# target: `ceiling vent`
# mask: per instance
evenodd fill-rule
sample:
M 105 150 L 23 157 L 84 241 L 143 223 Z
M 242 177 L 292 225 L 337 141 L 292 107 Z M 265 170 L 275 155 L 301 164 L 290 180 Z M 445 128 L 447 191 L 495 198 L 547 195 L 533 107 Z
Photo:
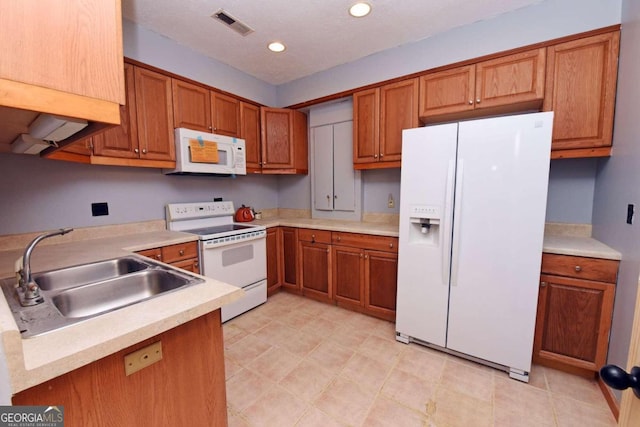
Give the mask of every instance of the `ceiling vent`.
M 220 9 L 212 15 L 212 19 L 213 18 L 224 24 L 238 33 L 243 36 L 245 36 L 255 31 L 245 24 L 230 15 L 222 9 Z

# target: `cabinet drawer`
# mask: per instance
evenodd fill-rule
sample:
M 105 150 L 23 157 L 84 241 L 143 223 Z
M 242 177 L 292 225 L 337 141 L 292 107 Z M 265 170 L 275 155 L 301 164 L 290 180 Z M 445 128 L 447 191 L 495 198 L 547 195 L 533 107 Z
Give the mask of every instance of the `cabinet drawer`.
M 137 254 L 150 258 L 161 261 L 162 259 L 161 248 L 154 248 L 152 249 L 144 250 L 136 252 Z
M 382 236 L 356 233 L 334 232 L 332 234 L 332 243 L 347 246 L 351 246 L 366 249 L 397 253 L 398 249 L 398 239 L 394 237 Z
M 317 242 L 320 243 L 331 244 L 331 232 L 326 230 L 304 229 L 299 229 L 298 234 L 298 239 L 301 241 Z
M 168 263 L 182 260 L 190 258 L 197 258 L 198 249 L 197 248 L 197 241 L 184 243 L 166 246 L 161 248 L 162 250 L 162 261 Z
M 192 259 L 188 259 L 179 261 L 172 263 L 173 266 L 189 271 L 195 273 L 200 274 L 200 272 L 199 263 L 197 258 L 190 258 Z
M 543 254 L 542 261 L 542 273 L 593 280 L 612 283 L 616 282 L 619 261 L 603 259 L 549 254 Z

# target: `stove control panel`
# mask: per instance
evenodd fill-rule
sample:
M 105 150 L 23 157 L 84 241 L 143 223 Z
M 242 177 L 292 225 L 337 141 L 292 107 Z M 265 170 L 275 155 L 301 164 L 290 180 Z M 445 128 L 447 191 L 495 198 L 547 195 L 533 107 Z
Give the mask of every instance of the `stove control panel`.
M 232 201 L 224 201 L 220 202 L 183 203 L 170 204 L 166 205 L 166 217 L 167 221 L 177 221 L 181 220 L 205 218 L 211 217 L 230 216 L 234 215 L 235 211 Z

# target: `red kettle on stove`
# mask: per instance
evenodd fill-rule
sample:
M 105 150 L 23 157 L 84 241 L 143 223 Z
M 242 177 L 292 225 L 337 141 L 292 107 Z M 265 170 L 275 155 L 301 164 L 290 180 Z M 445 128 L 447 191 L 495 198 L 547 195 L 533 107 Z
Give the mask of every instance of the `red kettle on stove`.
M 238 222 L 248 222 L 253 221 L 255 217 L 253 211 L 250 207 L 245 207 L 247 206 L 243 205 L 236 211 L 235 216 L 235 221 Z

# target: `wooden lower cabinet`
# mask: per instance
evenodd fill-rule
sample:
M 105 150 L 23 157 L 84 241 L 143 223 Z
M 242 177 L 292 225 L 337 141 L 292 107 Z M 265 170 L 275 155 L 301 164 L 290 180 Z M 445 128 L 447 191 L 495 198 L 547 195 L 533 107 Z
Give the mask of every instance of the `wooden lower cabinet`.
M 390 252 L 370 251 L 366 250 L 364 255 L 365 263 L 365 288 L 364 305 L 366 312 L 387 320 L 395 321 L 398 261 L 398 257 L 397 253 Z
M 333 301 L 333 292 L 331 280 L 331 232 L 320 230 L 299 229 L 298 234 L 299 272 L 300 284 L 303 295 L 325 301 Z
M 200 274 L 200 268 L 198 256 L 198 244 L 194 240 L 193 242 L 189 242 L 144 250 L 136 252 L 137 254 L 170 264 L 176 267 L 184 269 L 195 273 Z
M 279 262 L 279 237 L 280 235 L 278 227 L 267 228 L 266 239 L 266 250 L 267 272 L 267 295 L 269 296 L 277 292 L 280 288 L 281 284 Z
M 65 426 L 74 427 L 97 426 L 227 426 L 227 416 L 223 340 L 219 309 L 163 333 L 53 379 L 18 393 L 12 399 L 13 405 L 64 405 Z M 158 341 L 162 344 L 162 360 L 128 376 L 125 375 L 124 356 Z
M 332 272 L 332 277 L 335 289 L 335 299 L 338 305 L 344 306 L 348 308 L 357 308 L 362 307 L 364 299 L 364 279 L 363 250 L 356 247 L 338 246 L 334 245 L 332 248 L 333 267 Z
M 613 307 L 618 261 L 558 255 L 544 254 L 543 259 L 539 295 L 533 359 L 536 363 L 587 375 L 598 371 L 606 362 Z
M 397 238 L 351 233 L 334 232 L 332 238 L 334 243 L 333 250 L 333 276 L 335 291 L 336 304 L 387 320 L 394 321 L 396 300 L 398 258 L 397 253 Z
M 280 235 L 280 240 L 281 246 L 279 251 L 280 259 L 280 270 L 282 273 L 281 284 L 282 288 L 296 293 L 300 293 L 300 288 L 297 271 L 298 271 L 298 229 L 290 227 L 280 227 L 279 231 Z
M 267 249 L 269 258 L 269 252 L 277 253 L 279 257 L 280 283 L 268 286 L 273 290 L 269 295 L 277 292 L 278 288 L 357 311 L 390 321 L 395 321 L 398 257 L 398 239 L 394 237 L 381 236 L 357 233 L 334 232 L 323 230 L 287 227 L 279 227 L 279 238 L 277 251 L 268 243 Z

